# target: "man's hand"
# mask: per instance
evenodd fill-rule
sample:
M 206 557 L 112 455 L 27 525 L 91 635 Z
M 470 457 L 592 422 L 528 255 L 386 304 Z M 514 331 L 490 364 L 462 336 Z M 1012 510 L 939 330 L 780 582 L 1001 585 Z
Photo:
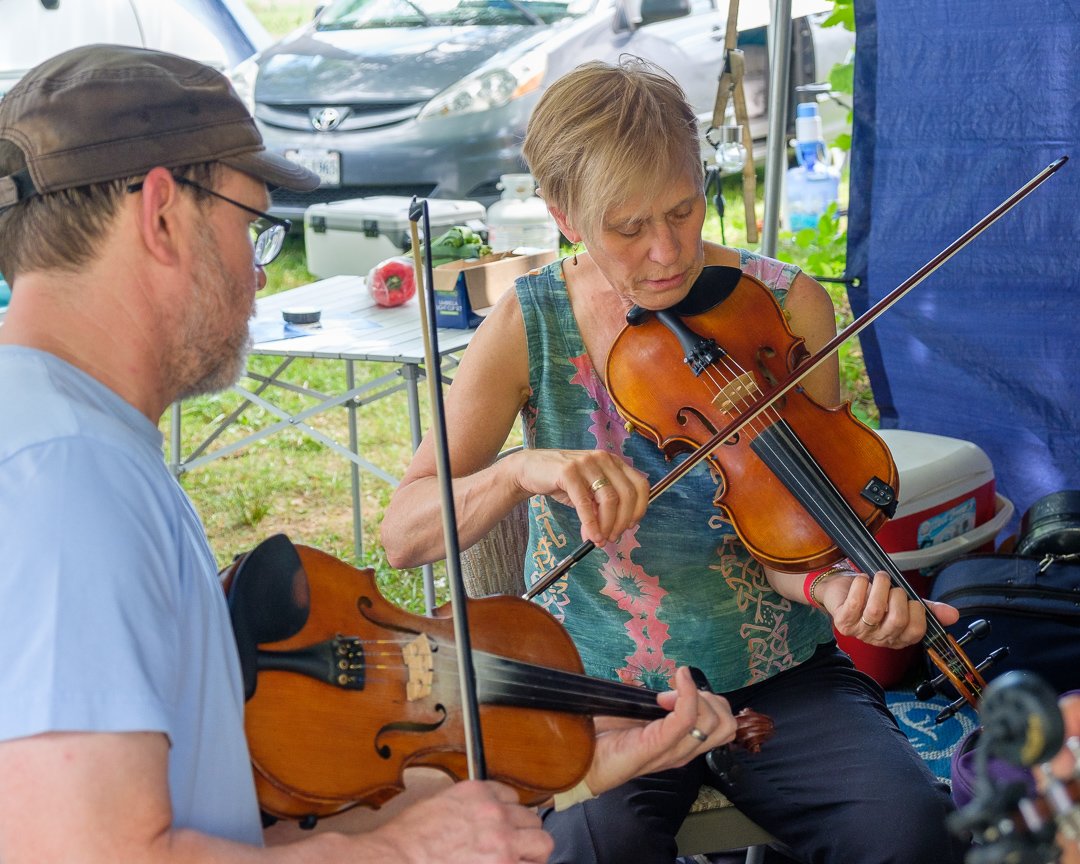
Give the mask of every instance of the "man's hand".
M 390 822 L 363 837 L 365 855 L 356 860 L 399 862 L 403 864 L 429 864 L 434 861 L 450 864 L 541 864 L 547 860 L 553 848 L 553 839 L 542 830 L 539 816 L 533 811 L 518 804 L 517 794 L 507 786 L 494 782 L 466 781 L 458 783 L 441 793 L 411 806 Z
M 687 667 L 677 669 L 674 690 L 659 694 L 658 703 L 671 713 L 647 724 L 615 718 L 597 718 L 597 745 L 592 764 L 585 780 L 594 795 L 609 790 L 637 776 L 682 766 L 703 753 L 732 741 L 735 735 L 736 723 L 727 700 L 718 695 L 698 690 Z

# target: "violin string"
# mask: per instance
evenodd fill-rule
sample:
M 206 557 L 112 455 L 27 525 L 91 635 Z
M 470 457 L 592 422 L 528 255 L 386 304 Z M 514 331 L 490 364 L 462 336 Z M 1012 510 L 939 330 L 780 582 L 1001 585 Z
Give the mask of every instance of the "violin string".
M 718 395 L 728 391 L 733 408 L 737 405 L 744 410 L 749 403 L 745 395 L 751 390 L 735 383 L 747 380 L 752 382 L 755 395 L 761 395 L 754 376 L 750 375 L 725 352 L 720 361 L 723 370 L 728 376 L 727 383 L 714 374 L 715 363 L 706 369 L 708 382 L 715 388 Z M 925 603 L 921 603 L 926 609 L 926 640 L 943 658 L 947 658 L 954 673 L 963 678 L 970 680 L 969 670 L 948 639 L 948 634 L 936 619 Z M 761 442 L 759 446 L 770 451 L 773 458 L 782 459 L 790 455 L 774 445 L 771 436 L 763 436 L 766 429 L 781 428 L 782 418 L 775 407 L 770 406 L 745 426 L 743 430 Z M 823 515 L 834 530 L 843 533 L 848 531 L 844 524 L 827 511 L 823 511 Z M 923 602 L 901 577 L 901 585 L 913 599 Z M 888 571 L 896 569 L 890 565 L 882 568 Z M 816 492 L 802 487 L 809 494 Z M 840 497 L 838 491 L 833 487 L 835 494 Z
M 513 699 L 516 704 L 532 702 L 565 703 L 566 708 L 576 704 L 579 713 L 599 713 L 603 710 L 622 716 L 641 716 L 642 712 L 655 711 L 655 717 L 666 713 L 655 704 L 656 691 L 604 679 L 597 679 L 578 673 L 545 667 L 474 650 L 474 661 L 484 674 L 480 684 L 489 695 Z M 364 651 L 364 678 L 366 683 L 390 681 L 408 674 L 408 663 L 400 651 Z M 444 678 L 455 681 L 459 676 L 456 659 L 438 651 L 440 640 L 434 639 L 436 647 L 432 654 L 434 669 Z M 363 639 L 351 637 L 352 644 L 398 646 L 402 649 L 416 641 L 415 637 L 389 639 Z M 391 657 L 395 663 L 375 663 L 371 661 Z M 391 674 L 372 676 L 372 671 Z
M 765 429 L 755 428 L 751 430 L 759 442 L 758 446 L 767 451 L 771 457 L 778 460 L 792 458 L 796 447 L 806 452 L 796 437 L 783 448 L 776 445 L 785 437 L 786 425 L 776 410 L 770 407 L 767 411 L 771 425 L 767 424 Z M 927 630 L 926 639 L 940 654 L 960 663 L 947 639 L 947 634 L 931 613 L 927 609 L 926 624 Z M 838 536 L 846 536 L 849 546 L 858 545 L 858 534 L 852 535 L 851 530 L 833 511 L 824 508 L 820 514 L 826 530 L 831 527 Z M 796 475 L 794 479 L 805 494 L 820 496 L 822 492 L 829 492 L 840 502 L 843 498 L 831 483 L 826 490 L 809 489 L 803 485 L 800 477 Z M 730 359 L 724 359 L 724 368 L 729 376 L 746 378 L 745 371 Z M 876 566 L 887 571 L 895 570 L 890 561 L 885 561 L 883 552 L 880 556 L 874 555 L 869 557 L 879 558 Z M 905 588 L 910 597 L 918 597 L 900 575 L 901 587 Z M 775 445 L 773 435 L 765 435 L 766 430 L 774 430 L 780 435 Z M 868 544 L 875 551 L 879 549 L 871 539 Z M 858 519 L 852 511 L 848 521 Z M 709 375 L 714 386 L 718 386 L 715 378 Z M 807 453 L 806 458 L 812 461 L 812 457 Z M 953 666 L 953 671 L 958 672 L 957 667 Z M 871 535 L 863 531 L 867 538 Z
M 540 692 L 565 694 L 565 687 L 572 685 L 576 688 L 576 695 L 594 696 L 598 698 L 614 699 L 620 704 L 634 706 L 655 696 L 655 692 L 617 682 L 593 678 L 564 670 L 553 669 L 477 651 L 474 655 L 478 666 L 490 673 L 504 673 L 509 671 L 526 672 L 530 677 L 530 686 Z M 363 654 L 365 674 L 371 670 L 390 671 L 396 674 L 408 670 L 408 662 L 400 651 L 367 652 Z M 494 676 L 487 679 L 498 684 L 514 685 L 522 679 Z M 432 654 L 434 665 L 443 665 L 444 655 L 436 649 Z M 378 643 L 393 644 L 395 640 L 357 640 L 353 644 Z M 397 642 L 403 648 L 415 640 L 402 639 Z M 395 663 L 378 663 L 373 661 L 391 658 Z M 379 680 L 373 676 L 364 675 L 369 680 Z
M 656 704 L 657 693 L 648 689 L 605 679 L 599 679 L 565 670 L 554 669 L 490 654 L 481 653 L 479 663 L 491 676 L 485 680 L 485 690 L 488 680 L 496 681 L 507 688 L 500 691 L 500 695 L 522 697 L 535 701 L 555 700 L 569 704 L 568 696 L 574 697 L 577 705 L 590 713 L 600 713 L 606 710 L 634 716 L 663 716 L 666 712 Z
M 401 659 L 402 664 L 405 663 L 400 650 L 416 641 L 416 635 L 387 638 L 361 638 L 354 636 L 341 637 L 348 639 L 352 645 L 365 646 L 389 646 L 392 650 L 377 651 L 365 650 L 363 655 L 366 668 L 381 668 L 371 665 L 371 661 L 376 659 L 389 658 Z M 634 685 L 627 685 L 602 679 L 597 679 L 576 673 L 571 673 L 564 670 L 553 670 L 567 676 L 577 676 L 571 680 L 579 680 L 583 682 L 600 682 L 596 685 L 602 688 L 607 687 L 613 684 L 617 687 L 629 687 L 647 692 L 653 692 L 643 688 L 634 688 Z M 440 644 L 436 637 L 427 637 L 436 645 Z M 546 667 L 536 666 L 533 668 L 549 671 Z M 485 653 L 477 651 L 473 653 L 479 656 Z M 439 654 L 436 647 L 432 655 Z M 489 655 L 495 658 L 499 655 Z
M 608 680 L 594 678 L 566 670 L 556 669 L 483 652 L 475 652 L 475 663 L 485 673 L 480 680 L 484 697 L 490 700 L 500 697 L 520 706 L 529 703 L 547 705 L 556 710 L 564 710 L 576 713 L 611 713 L 623 716 L 662 716 L 664 712 L 655 703 L 656 693 L 645 689 Z M 457 674 L 453 669 L 445 674 Z
M 644 699 L 632 698 L 633 694 L 612 693 L 602 689 L 594 693 L 588 686 L 579 691 L 528 676 L 524 678 L 499 672 L 497 666 L 484 666 L 478 663 L 478 671 L 484 674 L 478 681 L 482 701 L 497 701 L 501 698 L 517 706 L 544 705 L 553 709 L 582 714 L 609 714 L 614 716 L 650 718 L 662 716 L 667 712 L 655 703 L 655 691 L 641 690 Z M 380 665 L 365 667 L 385 674 L 365 674 L 365 684 L 379 684 L 407 679 L 408 673 L 407 664 L 401 663 L 396 666 Z M 440 681 L 457 682 L 459 675 L 456 660 L 441 658 L 434 669 Z M 616 682 L 605 682 L 633 690 L 641 689 L 628 685 L 620 685 Z

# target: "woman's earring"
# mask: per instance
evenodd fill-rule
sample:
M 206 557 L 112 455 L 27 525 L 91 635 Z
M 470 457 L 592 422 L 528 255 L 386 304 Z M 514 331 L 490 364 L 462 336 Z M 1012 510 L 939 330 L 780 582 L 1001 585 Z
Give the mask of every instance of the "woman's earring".
M 583 245 L 579 242 L 574 244 L 573 249 L 574 253 L 572 261 L 573 266 L 578 266 L 578 255 L 579 247 Z

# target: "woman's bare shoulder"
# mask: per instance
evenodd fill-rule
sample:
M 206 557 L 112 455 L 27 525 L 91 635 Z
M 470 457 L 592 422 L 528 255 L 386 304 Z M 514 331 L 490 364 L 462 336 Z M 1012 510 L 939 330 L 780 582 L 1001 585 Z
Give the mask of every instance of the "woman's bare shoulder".
M 707 241 L 703 243 L 704 249 L 704 265 L 709 266 L 726 266 L 739 267 L 741 262 L 741 255 L 737 249 L 712 242 Z

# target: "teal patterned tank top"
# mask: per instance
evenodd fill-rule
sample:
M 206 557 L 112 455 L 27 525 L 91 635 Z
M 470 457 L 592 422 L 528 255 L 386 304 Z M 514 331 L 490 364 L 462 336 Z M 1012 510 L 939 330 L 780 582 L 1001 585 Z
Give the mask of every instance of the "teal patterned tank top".
M 809 659 L 818 645 L 833 639 L 830 621 L 822 612 L 784 598 L 771 589 L 758 562 L 751 557 L 713 501 L 719 480 L 704 462 L 654 500 L 637 528 L 627 531 L 618 541 L 597 549 L 535 599 L 563 623 L 576 644 L 589 675 L 665 690 L 678 665 L 693 665 L 703 670 L 715 691 L 725 692 L 758 682 Z M 527 448 L 608 449 L 648 476 L 653 484 L 672 467 L 654 443 L 637 433 L 628 433 L 585 349 L 566 291 L 561 260 L 518 279 L 515 287 L 523 313 L 528 343 L 531 395 L 522 413 Z M 524 576 L 530 585 L 580 544 L 580 524 L 573 509 L 541 495 L 530 501 L 530 536 Z M 798 269 L 742 250 L 741 269 L 766 284 L 782 304 Z

